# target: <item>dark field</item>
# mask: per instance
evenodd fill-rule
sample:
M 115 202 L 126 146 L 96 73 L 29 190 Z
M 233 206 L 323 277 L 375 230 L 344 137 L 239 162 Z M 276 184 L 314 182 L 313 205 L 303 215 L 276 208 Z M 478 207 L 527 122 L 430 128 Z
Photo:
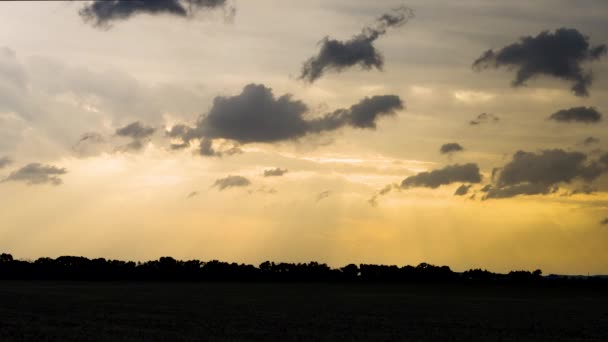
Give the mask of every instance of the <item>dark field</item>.
M 481 287 L 449 285 L 310 284 L 212 283 L 101 283 L 79 282 L 30 282 L 2 281 L 0 285 L 0 341 L 343 341 L 608 341 L 608 294 L 605 290 L 540 289 L 491 286 Z

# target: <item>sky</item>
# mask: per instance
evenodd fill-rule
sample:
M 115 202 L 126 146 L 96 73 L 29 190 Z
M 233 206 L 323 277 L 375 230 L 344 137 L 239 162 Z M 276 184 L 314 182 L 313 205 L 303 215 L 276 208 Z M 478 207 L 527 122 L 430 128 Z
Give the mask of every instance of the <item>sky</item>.
M 179 259 L 221 260 L 258 264 L 266 260 L 293 262 L 320 261 L 336 267 L 351 263 L 414 265 L 424 262 L 450 266 L 456 272 L 478 267 L 500 272 L 541 268 L 545 274 L 608 274 L 608 139 L 605 111 L 608 106 L 608 3 L 601 0 L 480 1 L 399 1 L 185 0 L 115 1 L 0 2 L 0 250 L 24 259 L 62 255 L 147 260 L 169 255 Z

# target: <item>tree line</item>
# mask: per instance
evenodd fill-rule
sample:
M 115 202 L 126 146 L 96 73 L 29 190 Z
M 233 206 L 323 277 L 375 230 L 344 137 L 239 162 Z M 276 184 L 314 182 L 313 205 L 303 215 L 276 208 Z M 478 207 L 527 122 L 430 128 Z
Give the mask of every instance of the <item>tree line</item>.
M 327 264 L 315 262 L 303 263 L 277 263 L 266 261 L 257 266 L 246 264 L 231 263 L 214 260 L 205 262 L 198 260 L 177 260 L 171 257 L 161 257 L 160 259 L 143 262 L 112 260 L 101 258 L 90 259 L 79 256 L 62 256 L 55 258 L 43 257 L 33 261 L 14 259 L 12 255 L 4 253 L 0 255 L 0 279 L 61 280 L 80 280 L 101 281 L 124 280 L 183 281 L 290 281 L 367 282 L 538 282 L 551 278 L 543 277 L 541 270 L 529 271 L 513 271 L 506 274 L 501 274 L 479 269 L 473 269 L 460 273 L 454 272 L 447 266 L 437 266 L 426 263 L 422 263 L 416 266 L 406 266 L 362 264 L 358 265 L 350 264 L 340 268 L 331 268 Z

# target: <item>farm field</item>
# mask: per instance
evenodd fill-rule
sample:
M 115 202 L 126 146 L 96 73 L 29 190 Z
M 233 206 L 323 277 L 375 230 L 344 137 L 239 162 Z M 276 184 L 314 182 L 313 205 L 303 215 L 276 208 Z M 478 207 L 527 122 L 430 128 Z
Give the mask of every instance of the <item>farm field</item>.
M 604 341 L 608 340 L 608 293 L 600 289 L 537 288 L 489 286 L 384 284 L 263 283 L 61 282 L 1 281 L 0 286 L 0 341 Z

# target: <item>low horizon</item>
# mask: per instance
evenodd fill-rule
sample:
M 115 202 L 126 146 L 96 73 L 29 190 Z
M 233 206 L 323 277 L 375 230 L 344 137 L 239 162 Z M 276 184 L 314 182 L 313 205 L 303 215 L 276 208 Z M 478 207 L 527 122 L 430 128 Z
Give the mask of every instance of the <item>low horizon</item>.
M 337 267 L 349 264 L 416 265 L 422 262 L 463 270 L 480 268 L 502 273 L 520 269 L 567 275 L 608 275 L 608 70 L 608 2 L 595 0 L 483 1 L 365 0 L 298 1 L 174 0 L 152 1 L 0 1 L 0 252 L 31 259 L 66 255 L 147 261 L 168 255 L 180 260 L 225 260 L 256 265 L 267 260 L 306 262 L 313 260 Z

